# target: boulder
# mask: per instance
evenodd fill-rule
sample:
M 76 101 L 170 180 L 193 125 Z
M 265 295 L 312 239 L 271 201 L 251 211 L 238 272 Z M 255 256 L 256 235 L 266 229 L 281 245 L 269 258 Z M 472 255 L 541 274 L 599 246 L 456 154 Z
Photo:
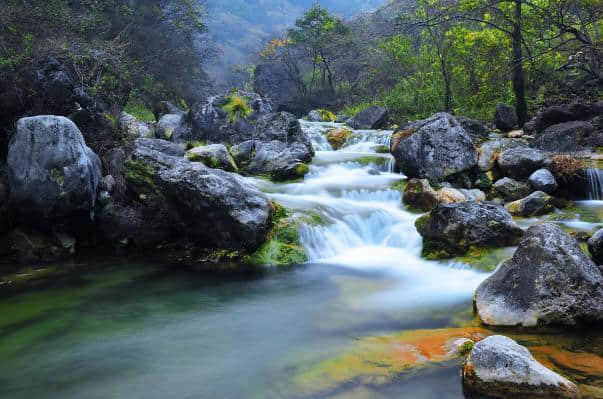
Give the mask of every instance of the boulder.
M 9 191 L 7 177 L 6 175 L 0 172 L 0 234 L 4 234 L 9 228 Z
M 350 121 L 351 117 L 347 115 L 340 114 L 336 116 L 335 122 L 338 123 L 346 123 L 349 119 Z
M 555 209 L 554 198 L 541 191 L 537 191 L 524 198 L 510 203 L 505 207 L 511 214 L 520 216 L 529 217 L 542 215 L 554 212 Z
M 74 255 L 76 247 L 76 242 L 74 238 L 63 233 L 49 233 L 18 227 L 7 234 L 0 242 L 0 256 L 3 258 L 20 265 L 29 264 L 54 262 L 66 259 Z
M 385 128 L 389 118 L 389 111 L 385 108 L 377 106 L 373 106 L 361 112 L 354 117 L 347 121 L 347 124 L 354 129 L 380 129 Z
M 38 116 L 20 119 L 17 124 L 17 131 L 10 142 L 7 160 L 11 207 L 18 215 L 39 225 L 51 226 L 55 229 L 67 224 L 75 228 L 92 220 L 96 200 L 97 188 L 101 175 L 101 164 L 99 159 L 86 144 L 81 133 L 74 123 L 67 118 L 55 116 Z
M 603 273 L 581 250 L 577 241 L 554 224 L 546 223 L 529 228 L 525 234 L 512 258 L 502 263 L 493 274 L 480 284 L 475 294 L 475 306 L 482 321 L 487 325 L 532 327 L 546 325 L 573 325 L 583 322 L 601 322 L 603 318 Z
M 314 155 L 314 150 L 308 137 L 302 129 L 294 115 L 287 113 L 274 113 L 261 116 L 256 122 L 252 139 L 231 147 L 231 153 L 240 169 L 248 174 L 269 176 L 276 180 L 287 180 L 302 177 L 309 171 L 307 165 Z
M 329 143 L 334 150 L 338 150 L 342 148 L 345 144 L 347 140 L 351 135 L 353 133 L 349 130 L 344 128 L 338 128 L 336 129 L 332 129 L 328 131 L 327 135 L 327 139 Z
M 506 177 L 496 181 L 493 186 L 494 192 L 506 201 L 514 201 L 520 199 L 529 195 L 532 191 L 529 185 L 525 183 L 517 181 L 510 178 Z
M 188 151 L 187 150 L 186 157 L 193 162 L 201 162 L 211 168 L 224 170 L 230 172 L 238 172 L 238 168 L 234 160 L 228 151 L 228 149 L 222 144 L 213 144 L 211 145 L 195 147 Z
M 572 121 L 587 121 L 599 116 L 603 115 L 603 101 L 591 103 L 587 103 L 581 100 L 578 100 L 571 103 L 553 106 L 544 109 L 539 114 L 526 124 L 528 130 L 530 134 L 537 134 L 542 132 L 550 126 Z
M 457 189 L 449 187 L 445 187 L 438 190 L 434 190 L 427 179 L 416 179 L 414 178 L 409 180 L 405 188 L 402 199 L 405 204 L 423 211 L 429 211 L 439 204 L 448 204 L 469 201 L 482 202 L 486 200 L 486 195 L 480 190 L 475 189 L 471 190 L 463 189 Z
M 481 202 L 485 202 L 487 198 L 485 193 L 482 191 L 478 189 L 459 189 L 458 191 L 463 194 L 467 201 Z
M 122 247 L 153 248 L 173 237 L 170 224 L 170 219 L 161 213 L 155 213 L 156 208 L 148 207 L 142 207 L 126 206 L 114 203 L 110 203 L 101 210 L 98 217 L 98 222 L 99 230 L 104 240 L 114 247 Z
M 496 127 L 504 132 L 508 132 L 512 130 L 517 127 L 519 123 L 517 114 L 515 108 L 511 106 L 503 104 L 499 104 L 496 108 L 494 122 Z
M 556 191 L 558 187 L 556 180 L 552 173 L 547 169 L 539 169 L 530 175 L 528 181 L 535 190 L 543 191 L 550 194 Z
M 473 347 L 462 369 L 463 384 L 466 389 L 481 394 L 502 399 L 523 397 L 528 398 L 578 398 L 578 390 L 576 385 L 560 375 L 545 367 L 534 358 L 526 347 L 520 345 L 508 337 L 498 335 L 494 335 L 477 342 Z
M 177 129 L 183 125 L 184 121 L 184 114 L 164 114 L 161 118 L 156 125 L 155 130 L 155 134 L 156 138 L 167 140 L 171 140 L 174 133 Z
M 598 265 L 603 265 L 603 229 L 599 229 L 588 241 L 588 248 L 594 262 Z
M 180 142 L 202 141 L 210 143 L 237 144 L 252 138 L 254 127 L 254 122 L 262 115 L 272 112 L 273 106 L 269 100 L 264 99 L 255 93 L 241 91 L 236 94 L 213 96 L 202 102 L 194 104 L 186 117 L 188 128 L 180 128 L 175 130 L 171 141 Z M 245 117 L 238 117 L 232 120 L 224 107 L 233 99 L 241 100 L 249 110 L 249 115 Z
M 284 64 L 276 62 L 270 62 L 268 63 L 262 63 L 256 66 L 254 73 L 254 91 L 264 98 L 269 98 L 274 104 L 274 110 L 278 112 L 283 111 L 292 112 L 291 105 L 295 98 L 298 92 L 297 86 L 295 81 L 291 76 L 287 68 Z
M 155 128 L 153 124 L 147 123 L 140 121 L 135 117 L 125 112 L 122 112 L 119 118 L 118 124 L 120 132 L 127 138 L 131 140 L 138 138 L 151 138 L 155 136 Z
M 505 175 L 517 179 L 522 179 L 527 178 L 535 171 L 542 168 L 547 162 L 546 154 L 540 150 L 522 147 L 520 148 L 512 148 L 505 151 L 498 156 L 498 165 L 499 167 Z
M 156 120 L 160 120 L 164 116 L 169 114 L 176 115 L 183 115 L 187 113 L 183 109 L 169 101 L 161 101 L 153 105 L 153 110 Z
M 313 110 L 309 112 L 307 116 L 307 120 L 310 122 L 323 122 L 323 118 L 321 114 L 318 110 Z
M 532 147 L 549 152 L 576 152 L 588 150 L 593 150 L 599 147 L 603 146 L 603 129 L 596 129 L 592 122 L 588 121 L 571 121 L 549 126 L 543 131 L 530 143 Z
M 454 117 L 446 113 L 439 113 L 426 120 L 413 123 L 406 130 L 396 133 L 392 139 L 392 153 L 395 159 L 397 169 L 410 178 L 426 178 L 433 182 L 442 181 L 451 176 L 473 168 L 477 163 L 477 151 L 471 138 Z
M 158 204 L 167 221 L 179 235 L 185 236 L 207 248 L 222 248 L 248 250 L 254 250 L 266 240 L 273 207 L 266 195 L 237 175 L 217 169 L 211 169 L 201 163 L 191 162 L 181 156 L 181 146 L 160 140 L 143 140 L 139 139 L 134 142 L 134 148 L 123 166 L 129 189 L 138 197 L 143 204 Z
M 504 138 L 485 141 L 479 148 L 478 164 L 477 165 L 480 171 L 486 172 L 494 169 L 497 163 L 498 157 L 500 153 L 512 148 L 523 148 L 527 147 L 527 143 L 522 140 L 516 140 Z
M 478 120 L 471 119 L 463 116 L 456 116 L 457 119 L 465 130 L 472 138 L 475 144 L 480 143 L 486 141 L 491 131 L 486 124 Z
M 416 221 L 416 228 L 424 239 L 423 255 L 429 258 L 445 258 L 464 254 L 472 248 L 493 247 L 501 247 L 516 244 L 524 233 L 515 223 L 510 215 L 503 207 L 489 203 L 463 202 L 454 204 L 440 205 L 436 206 L 430 213 L 423 216 Z

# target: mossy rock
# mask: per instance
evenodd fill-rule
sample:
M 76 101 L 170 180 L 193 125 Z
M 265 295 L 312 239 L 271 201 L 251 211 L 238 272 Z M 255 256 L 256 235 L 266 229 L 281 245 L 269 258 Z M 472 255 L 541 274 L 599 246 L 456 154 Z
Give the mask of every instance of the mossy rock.
M 124 175 L 129 185 L 133 187 L 138 194 L 149 195 L 159 195 L 159 190 L 155 183 L 155 171 L 152 166 L 149 165 L 144 162 L 135 160 L 128 158 L 124 165 Z
M 334 150 L 338 150 L 342 148 L 351 135 L 353 133 L 349 130 L 344 128 L 339 128 L 335 129 L 328 130 L 327 136 L 327 140 Z
M 384 145 L 379 145 L 375 150 L 376 153 L 381 154 L 389 154 L 390 152 L 390 148 Z
M 319 109 L 318 111 L 324 123 L 325 122 L 334 122 L 336 119 L 337 118 L 335 114 L 332 112 L 328 110 L 324 109 Z

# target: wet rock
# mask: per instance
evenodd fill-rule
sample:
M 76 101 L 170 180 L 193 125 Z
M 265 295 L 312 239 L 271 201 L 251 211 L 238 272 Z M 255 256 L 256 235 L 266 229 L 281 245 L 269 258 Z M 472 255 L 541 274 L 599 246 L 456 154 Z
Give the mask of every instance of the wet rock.
M 89 223 L 92 219 L 101 172 L 100 160 L 85 143 L 81 133 L 72 121 L 64 117 L 50 116 L 38 116 L 18 120 L 17 131 L 10 142 L 7 161 L 11 208 L 23 218 L 38 225 L 51 226 L 55 229 L 65 226 L 75 227 Z
M 504 104 L 500 104 L 496 107 L 494 123 L 496 127 L 504 132 L 508 132 L 512 130 L 517 127 L 519 123 L 517 114 L 515 108 Z
M 464 189 L 457 189 L 450 187 L 444 187 L 436 191 L 432 187 L 427 179 L 410 179 L 404 190 L 403 197 L 403 203 L 423 211 L 429 211 L 439 204 L 448 204 L 468 201 L 483 202 L 486 200 L 486 195 L 481 190 L 475 189 L 470 190 Z
M 313 110 L 309 112 L 307 116 L 307 120 L 310 122 L 323 122 L 323 119 L 321 113 L 317 110 Z
M 202 146 L 193 148 L 186 153 L 186 157 L 193 162 L 201 162 L 211 168 L 224 170 L 230 172 L 238 172 L 238 168 L 234 160 L 224 145 L 220 144 L 211 144 L 213 145 Z
M 155 128 L 155 137 L 166 140 L 171 140 L 174 133 L 177 129 L 183 125 L 184 121 L 184 114 L 166 114 L 161 117 Z
M 335 122 L 338 123 L 346 123 L 349 119 L 350 121 L 351 117 L 347 115 L 344 115 L 340 114 L 336 116 Z
M 338 150 L 344 146 L 347 140 L 352 134 L 350 130 L 343 128 L 336 129 L 331 129 L 327 134 L 327 139 L 329 143 L 334 150 Z
M 104 240 L 115 248 L 125 247 L 152 248 L 175 236 L 171 234 L 170 220 L 162 217 L 160 213 L 152 213 L 151 209 L 146 209 L 143 207 L 125 206 L 120 204 L 110 203 L 100 211 L 98 226 Z
M 118 126 L 121 132 L 125 137 L 131 140 L 138 138 L 150 138 L 154 137 L 155 133 L 155 128 L 153 124 L 147 123 L 140 121 L 135 117 L 125 112 L 122 112 L 119 118 Z
M 510 203 L 505 207 L 511 214 L 520 216 L 529 217 L 542 215 L 554 212 L 555 208 L 554 199 L 543 191 L 537 191 L 524 198 Z
M 525 183 L 517 181 L 510 178 L 507 177 L 500 179 L 494 183 L 493 188 L 496 193 L 506 201 L 514 201 L 525 197 L 529 195 L 532 191 L 529 185 Z
M 472 248 L 493 247 L 501 247 L 516 244 L 524 232 L 517 226 L 508 212 L 501 206 L 488 203 L 463 202 L 461 203 L 436 206 L 429 214 L 423 216 L 416 221 L 416 228 L 424 238 L 423 255 L 429 258 L 445 258 L 464 254 Z
M 514 131 L 510 131 L 507 135 L 508 138 L 515 139 L 520 138 L 524 136 L 524 131 L 522 130 L 512 130 Z
M 528 148 L 513 148 L 502 152 L 498 158 L 498 165 L 505 175 L 517 179 L 523 179 L 528 177 L 535 171 L 542 168 L 547 161 L 546 154 L 540 150 Z
M 487 198 L 486 199 L 486 194 L 482 191 L 478 189 L 459 189 L 460 192 L 465 196 L 466 200 L 470 201 L 479 202 L 485 202 Z
M 380 129 L 385 128 L 389 118 L 389 111 L 385 108 L 377 106 L 373 106 L 361 112 L 354 117 L 347 121 L 347 124 L 354 129 Z
M 451 176 L 472 168 L 477 165 L 477 151 L 470 137 L 455 118 L 451 115 L 444 113 L 439 113 L 426 120 L 413 123 L 406 131 L 399 132 L 392 137 L 392 150 L 396 163 L 396 168 L 410 178 L 426 178 L 433 182 L 442 181 Z
M 9 191 L 7 177 L 4 173 L 0 173 L 0 234 L 3 234 L 7 232 L 9 228 Z
M 179 146 L 160 140 L 139 140 L 134 142 L 134 150 L 126 161 L 124 174 L 127 178 L 129 190 L 133 191 L 143 202 L 158 202 L 170 224 L 176 227 L 180 235 L 184 235 L 206 247 L 252 250 L 265 242 L 273 207 L 267 196 L 237 175 L 217 169 L 211 169 L 200 163 L 191 162 L 181 156 L 169 155 L 179 149 Z
M 554 224 L 546 223 L 528 228 L 512 258 L 502 263 L 495 272 L 478 287 L 475 297 L 475 306 L 482 321 L 487 325 L 532 327 L 546 325 L 573 325 L 583 322 L 601 322 L 603 318 L 603 276 L 601 271 L 581 250 L 577 241 Z
M 463 116 L 458 116 L 457 119 L 465 130 L 472 138 L 475 143 L 479 143 L 483 142 L 487 140 L 490 133 L 490 130 L 487 125 L 482 122 L 478 120 L 471 119 Z
M 603 229 L 599 229 L 588 241 L 588 248 L 591 255 L 594 261 L 598 265 L 603 265 Z
M 573 121 L 585 121 L 590 120 L 598 116 L 603 115 L 603 101 L 593 103 L 589 103 L 579 100 L 572 103 L 548 107 L 543 110 L 534 118 L 527 125 L 531 134 L 537 134 L 542 132 L 549 127 L 555 125 Z
M 8 233 L 3 239 L 0 245 L 0 254 L 2 258 L 10 260 L 15 263 L 20 264 L 47 263 L 66 259 L 72 256 L 75 252 L 75 240 L 73 237 L 59 233 L 44 233 L 39 231 L 22 228 L 18 228 Z
M 462 370 L 463 383 L 466 389 L 496 398 L 526 397 L 535 398 L 573 398 L 578 397 L 578 390 L 575 384 L 558 374 L 546 368 L 535 359 L 526 347 L 520 345 L 508 337 L 497 335 L 487 338 L 475 344 Z
M 598 129 L 589 121 L 571 121 L 549 126 L 533 140 L 531 142 L 531 146 L 538 149 L 550 152 L 577 152 L 587 150 L 593 150 L 603 145 L 603 130 Z
M 556 180 L 552 173 L 547 169 L 539 169 L 530 175 L 528 181 L 534 189 L 545 192 L 550 194 L 556 191 L 558 187 Z

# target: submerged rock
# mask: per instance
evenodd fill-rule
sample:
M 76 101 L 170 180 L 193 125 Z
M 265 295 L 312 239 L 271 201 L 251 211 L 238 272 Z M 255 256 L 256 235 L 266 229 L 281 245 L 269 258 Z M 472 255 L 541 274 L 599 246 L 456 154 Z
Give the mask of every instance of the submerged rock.
M 495 182 L 493 186 L 494 192 L 506 201 L 514 201 L 520 199 L 529 195 L 532 191 L 529 185 L 525 183 L 517 181 L 511 178 L 505 177 Z
M 426 178 L 433 182 L 443 181 L 448 177 L 473 168 L 477 163 L 477 151 L 471 138 L 456 119 L 447 113 L 439 113 L 428 119 L 411 124 L 408 130 L 396 133 L 392 139 L 392 153 L 396 162 L 396 168 L 410 178 Z
M 455 204 L 438 205 L 428 214 L 423 216 L 416 221 L 416 228 L 423 238 L 423 256 L 434 259 L 451 257 L 464 254 L 473 248 L 492 247 L 502 247 L 516 244 L 524 233 L 515 223 L 509 213 L 502 206 L 487 203 L 463 202 Z
M 575 384 L 558 374 L 546 368 L 531 355 L 528 349 L 509 338 L 499 335 L 495 335 L 482 340 L 475 344 L 462 369 L 463 384 L 468 390 L 499 398 L 533 397 L 552 398 L 574 398 L 578 396 L 578 390 Z
M 591 255 L 594 261 L 598 265 L 603 265 L 603 229 L 599 229 L 588 241 L 588 248 Z
M 186 152 L 186 157 L 193 162 L 201 162 L 211 168 L 224 170 L 230 172 L 238 172 L 238 168 L 235 162 L 225 146 L 221 144 L 213 144 L 211 145 L 195 147 Z
M 546 154 L 539 150 L 525 147 L 523 148 L 514 148 L 504 151 L 498 158 L 498 164 L 500 168 L 506 175 L 516 179 L 523 179 L 529 177 L 534 172 L 543 167 L 547 161 Z
M 581 250 L 577 241 L 554 224 L 546 223 L 528 229 L 512 258 L 502 263 L 494 274 L 480 284 L 476 292 L 475 301 L 478 314 L 484 323 L 489 325 L 534 327 L 544 325 L 574 325 L 580 322 L 599 322 L 603 320 L 603 276 L 601 271 Z
M 522 199 L 509 203 L 505 208 L 513 215 L 517 215 L 527 217 L 537 216 L 547 214 L 553 212 L 555 209 L 554 198 L 541 191 L 537 191 Z
M 38 225 L 56 228 L 66 225 L 73 227 L 88 223 L 92 220 L 97 194 L 97 188 L 101 175 L 101 164 L 99 159 L 86 144 L 81 133 L 74 123 L 67 118 L 56 116 L 38 116 L 18 120 L 17 131 L 10 142 L 7 161 L 11 208 L 20 216 Z
M 494 122 L 496 127 L 504 132 L 510 131 L 517 127 L 519 123 L 518 118 L 516 111 L 514 107 L 503 104 L 499 104 L 496 108 Z
M 380 129 L 385 128 L 388 121 L 389 115 L 389 111 L 385 108 L 377 106 L 373 106 L 361 112 L 354 117 L 348 120 L 347 124 L 354 129 Z
M 556 191 L 558 187 L 556 180 L 552 173 L 547 169 L 540 169 L 531 174 L 528 181 L 534 189 L 545 192 L 550 194 Z

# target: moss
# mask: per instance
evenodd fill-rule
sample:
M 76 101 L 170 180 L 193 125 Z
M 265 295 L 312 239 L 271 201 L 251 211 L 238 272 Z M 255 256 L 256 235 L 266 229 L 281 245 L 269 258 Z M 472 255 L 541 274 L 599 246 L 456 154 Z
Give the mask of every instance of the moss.
M 394 191 L 395 190 L 403 192 L 405 189 L 407 185 L 407 181 L 405 180 L 399 180 L 391 185 L 391 187 Z
M 352 133 L 350 130 L 343 128 L 337 129 L 331 129 L 327 134 L 327 139 L 329 143 L 334 148 L 332 149 L 337 150 L 343 147 L 348 139 Z
M 324 122 L 332 122 L 336 120 L 336 117 L 334 113 L 328 110 L 324 109 L 319 109 L 318 111 L 321 116 L 321 117 Z
M 313 226 L 326 226 L 330 224 L 318 213 L 313 213 L 313 214 L 306 216 L 300 217 L 300 221 L 306 224 Z
M 389 160 L 388 159 L 384 157 L 374 156 L 368 156 L 366 157 L 362 157 L 355 160 L 355 162 L 359 162 L 362 166 L 377 165 L 382 165 L 386 164 Z
M 390 148 L 384 145 L 380 145 L 375 149 L 376 153 L 381 154 L 389 154 L 390 152 Z
M 415 222 L 415 226 L 417 230 L 419 232 L 425 229 L 429 223 L 431 219 L 429 213 L 418 218 Z
M 295 172 L 297 176 L 302 177 L 309 173 L 309 167 L 307 164 L 303 163 L 298 163 L 295 168 Z
M 472 350 L 475 344 L 473 341 L 469 340 L 468 340 L 461 345 L 458 351 L 459 355 L 464 356 L 468 356 L 469 354 Z
M 155 116 L 151 109 L 145 105 L 142 101 L 135 99 L 130 99 L 127 104 L 123 111 L 133 116 L 140 121 L 145 122 L 156 122 Z
M 228 97 L 226 103 L 221 107 L 227 114 L 228 119 L 229 123 L 234 124 L 238 120 L 243 119 L 247 119 L 253 112 L 252 108 L 248 105 L 247 100 L 243 97 L 239 96 L 235 94 Z
M 139 193 L 144 194 L 159 195 L 159 190 L 154 181 L 155 177 L 155 170 L 149 165 L 141 161 L 138 161 L 131 159 L 126 160 L 125 165 L 124 174 L 129 184 L 132 184 Z
M 62 187 L 65 181 L 65 177 L 64 174 L 62 170 L 57 168 L 53 168 L 50 172 L 51 179 L 57 183 Z

